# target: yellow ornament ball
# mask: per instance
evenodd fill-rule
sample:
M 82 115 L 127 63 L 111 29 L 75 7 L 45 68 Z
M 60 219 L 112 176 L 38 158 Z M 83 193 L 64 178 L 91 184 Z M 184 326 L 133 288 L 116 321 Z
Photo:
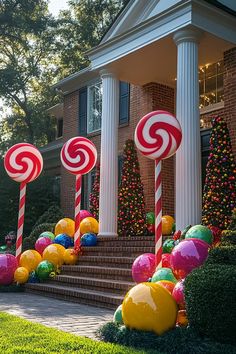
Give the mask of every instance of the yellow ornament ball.
M 174 218 L 168 215 L 166 215 L 162 217 L 162 234 L 165 235 L 171 235 L 172 233 L 172 229 L 175 221 Z
M 60 234 L 66 234 L 71 237 L 74 237 L 75 228 L 75 224 L 74 220 L 73 220 L 69 218 L 64 218 L 60 220 L 59 220 L 55 227 L 55 233 L 54 231 L 55 236 L 59 235 Z
M 152 331 L 160 335 L 174 327 L 176 323 L 177 313 L 177 305 L 171 294 L 161 285 L 154 283 L 140 283 L 132 288 L 125 296 L 122 306 L 122 315 L 125 326 L 133 329 L 145 331 Z
M 20 267 L 24 267 L 25 268 L 30 272 L 34 271 L 37 267 L 40 262 L 42 261 L 42 257 L 41 256 L 37 251 L 33 250 L 25 250 L 21 255 L 19 263 Z
M 80 233 L 82 234 L 89 233 L 93 233 L 97 234 L 99 230 L 99 224 L 95 218 L 91 217 L 86 217 L 88 218 L 83 219 L 80 224 Z
M 64 262 L 63 256 L 65 251 L 65 249 L 63 246 L 54 244 L 50 244 L 52 245 L 47 246 L 44 251 L 43 254 L 43 260 L 46 260 L 50 262 L 56 267 L 60 267 Z M 59 246 L 61 247 L 58 247 Z
M 23 284 L 27 282 L 29 277 L 29 273 L 28 269 L 27 269 L 24 267 L 18 267 L 15 272 L 14 275 L 14 281 L 20 284 Z
M 73 249 L 67 249 L 64 251 L 63 260 L 64 258 L 64 263 L 68 265 L 75 265 L 77 262 L 79 258 L 75 253 Z

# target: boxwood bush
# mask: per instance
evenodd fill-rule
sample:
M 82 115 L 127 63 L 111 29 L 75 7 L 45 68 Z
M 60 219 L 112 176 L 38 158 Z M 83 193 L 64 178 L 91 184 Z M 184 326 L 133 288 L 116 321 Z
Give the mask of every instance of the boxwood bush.
M 221 245 L 232 245 L 236 246 L 236 231 L 234 230 L 227 230 L 223 232 L 221 241 Z
M 236 284 L 236 267 L 232 265 L 218 264 L 207 264 L 193 271 L 185 280 L 185 291 L 186 307 L 190 326 L 200 334 L 205 335 L 214 340 L 236 344 L 236 338 L 235 334 L 236 324 L 236 298 L 235 294 Z
M 37 221 L 34 226 L 34 228 L 39 225 L 41 224 L 48 223 L 56 223 L 61 219 L 65 217 L 62 211 L 59 206 L 55 205 L 53 205 L 41 215 Z
M 47 231 L 54 232 L 54 229 L 56 224 L 54 223 L 44 223 L 35 227 L 28 237 L 24 238 L 23 241 L 23 250 L 32 249 L 34 249 L 34 246 L 36 241 L 41 233 Z
M 227 246 L 222 246 L 214 248 L 210 250 L 208 258 L 206 262 L 206 264 L 223 264 L 236 265 L 236 246 L 229 245 Z

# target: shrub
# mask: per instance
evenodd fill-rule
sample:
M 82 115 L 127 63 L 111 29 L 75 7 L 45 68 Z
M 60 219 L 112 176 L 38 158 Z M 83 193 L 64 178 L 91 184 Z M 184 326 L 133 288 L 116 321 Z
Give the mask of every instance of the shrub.
M 210 250 L 208 258 L 206 262 L 206 264 L 221 264 L 236 265 L 236 247 L 234 246 L 219 246 L 221 247 L 217 247 Z
M 199 333 L 207 336 L 212 339 L 236 344 L 235 332 L 236 324 L 236 299 L 235 295 L 236 283 L 236 267 L 231 265 L 217 264 L 208 264 L 193 271 L 185 280 L 185 291 L 186 307 L 190 326 Z
M 35 243 L 39 236 L 42 232 L 49 231 L 54 232 L 55 224 L 56 223 L 44 223 L 35 227 L 28 237 L 24 238 L 23 241 L 23 250 L 32 249 L 34 248 Z
M 226 230 L 225 232 L 224 230 L 221 241 L 221 245 L 232 245 L 236 246 L 236 231 Z
M 213 342 L 206 338 L 200 337 L 192 328 L 177 328 L 166 333 L 161 336 L 157 336 L 156 333 L 133 330 L 127 328 L 111 322 L 101 327 L 97 334 L 102 341 L 109 342 L 129 346 L 136 348 L 144 348 L 146 353 L 149 350 L 153 350 L 153 354 L 159 351 L 164 354 L 203 354 L 235 354 L 236 348 L 233 346 L 225 344 Z
M 48 223 L 56 223 L 61 219 L 65 217 L 61 209 L 57 205 L 53 205 L 41 215 L 37 221 L 34 226 L 34 228 L 39 225 L 41 224 Z

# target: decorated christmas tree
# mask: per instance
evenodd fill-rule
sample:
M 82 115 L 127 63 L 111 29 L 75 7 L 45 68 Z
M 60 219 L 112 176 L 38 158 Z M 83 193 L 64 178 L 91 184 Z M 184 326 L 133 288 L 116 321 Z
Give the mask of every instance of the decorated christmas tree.
M 141 181 L 139 164 L 137 154 L 133 140 L 127 140 L 124 148 L 122 173 L 118 196 L 118 234 L 124 236 L 130 236 L 143 235 L 145 231 L 146 227 L 145 222 L 145 205 L 144 196 L 143 185 Z
M 101 164 L 97 163 L 96 168 L 95 179 L 92 188 L 92 192 L 90 193 L 89 202 L 90 205 L 89 206 L 90 211 L 98 221 L 99 215 L 99 199 L 100 181 L 100 165 Z
M 230 224 L 232 212 L 235 206 L 236 190 L 235 181 L 236 183 L 236 171 L 228 129 L 225 121 L 221 117 L 216 117 L 212 122 L 212 131 L 210 141 L 210 153 L 208 159 L 206 170 L 206 177 L 203 196 L 203 209 L 202 224 L 209 226 L 214 226 L 218 227 L 222 230 L 227 228 Z

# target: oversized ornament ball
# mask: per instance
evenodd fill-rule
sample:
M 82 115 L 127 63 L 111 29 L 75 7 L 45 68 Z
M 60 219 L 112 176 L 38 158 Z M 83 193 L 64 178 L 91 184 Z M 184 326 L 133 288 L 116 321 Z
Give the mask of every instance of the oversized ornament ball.
M 176 302 L 176 303 L 182 307 L 186 306 L 185 305 L 184 288 L 184 279 L 182 279 L 176 284 L 173 290 L 172 295 Z
M 34 250 L 26 250 L 21 254 L 19 263 L 20 267 L 22 267 L 26 268 L 29 272 L 29 273 L 35 270 L 40 262 L 42 261 L 42 257 L 41 257 L 40 253 Z
M 162 267 L 164 268 L 159 268 L 153 275 L 151 281 L 153 283 L 157 283 L 159 281 L 166 280 L 175 283 L 177 283 L 177 280 L 174 275 L 171 269 L 170 268 L 166 268 Z
M 186 327 L 188 324 L 188 320 L 186 310 L 182 309 L 183 310 L 179 310 L 178 313 L 176 322 L 176 326 L 181 327 Z
M 172 250 L 171 257 L 171 266 L 175 275 L 179 279 L 183 279 L 194 269 L 200 267 L 204 263 L 208 256 L 209 244 L 197 238 L 193 239 L 189 238 L 182 241 Z
M 154 235 L 155 231 L 155 224 L 151 224 L 153 225 L 147 225 L 147 229 L 149 234 L 152 235 Z
M 153 274 L 155 271 L 156 266 L 155 261 L 155 255 L 151 253 L 146 253 L 137 257 L 134 261 L 132 267 L 132 275 L 133 279 L 136 283 L 147 282 L 149 278 L 151 278 Z
M 174 218 L 168 215 L 164 215 L 166 216 L 162 216 L 162 234 L 165 235 L 171 235 L 173 230 L 173 226 L 175 222 Z
M 50 262 L 46 260 L 40 262 L 37 268 L 36 269 L 35 273 L 36 275 L 40 281 L 47 280 L 50 276 L 55 270 L 55 269 L 54 265 Z
M 45 250 L 45 248 L 51 244 L 52 244 L 52 242 L 51 238 L 47 237 L 40 237 L 36 240 L 35 245 L 35 250 L 42 255 L 44 250 Z
M 66 234 L 71 237 L 74 237 L 75 229 L 75 224 L 74 220 L 73 220 L 69 218 L 64 218 L 60 220 L 59 220 L 55 227 L 55 236 L 59 235 L 60 234 Z
M 164 241 L 163 246 L 163 253 L 171 253 L 173 248 L 174 248 L 176 244 L 175 242 L 176 241 L 172 239 L 168 239 Z
M 64 264 L 69 265 L 74 265 L 78 262 L 79 258 L 77 254 L 76 256 L 74 249 L 69 248 L 65 250 L 63 256 Z
M 36 271 L 34 271 L 30 273 L 29 276 L 28 283 L 38 283 L 40 281 L 37 275 L 36 276 Z
M 176 284 L 174 282 L 166 280 L 163 280 L 159 281 L 155 284 L 158 284 L 162 286 L 172 294 L 174 288 Z
M 10 254 L 0 254 L 0 285 L 9 285 L 13 282 L 15 270 L 17 269 L 18 265 L 18 263 L 16 257 Z
M 155 216 L 154 212 L 148 212 L 146 215 L 146 223 L 149 225 L 154 225 L 155 223 Z
M 82 235 L 81 240 L 81 245 L 87 247 L 89 247 L 96 246 L 97 242 L 97 238 L 96 234 L 92 233 L 86 233 Z
M 162 267 L 167 268 L 171 268 L 170 261 L 170 254 L 168 253 L 163 253 L 162 256 Z
M 93 217 L 93 216 L 89 211 L 85 210 L 80 210 L 80 221 L 81 221 L 86 218 L 89 217 Z
M 201 225 L 195 225 L 188 230 L 185 236 L 185 239 L 191 238 L 195 238 L 200 239 L 206 242 L 210 245 L 213 243 L 213 235 L 211 230 L 205 226 Z
M 96 219 L 92 217 L 88 217 L 84 219 L 83 219 L 80 224 L 80 232 L 81 234 L 90 233 L 98 234 L 99 229 L 99 225 Z
M 46 260 L 53 264 L 55 267 L 59 267 L 63 264 L 64 260 L 63 258 L 65 250 L 66 249 L 62 246 L 58 244 L 51 244 L 44 250 L 43 255 L 43 260 Z
M 113 322 L 114 322 L 121 325 L 125 323 L 123 323 L 122 312 L 122 305 L 119 305 L 114 314 L 113 318 Z
M 29 271 L 24 267 L 18 267 L 15 272 L 14 275 L 14 281 L 18 283 L 19 284 L 23 284 L 27 282 L 29 278 Z
M 72 247 L 73 247 L 74 243 L 72 238 L 66 234 L 60 234 L 56 236 L 53 242 L 53 243 L 58 244 L 62 246 L 67 249 L 67 248 Z
M 122 315 L 125 326 L 134 329 L 144 331 L 152 331 L 159 335 L 161 335 L 175 326 L 177 314 L 177 306 L 169 291 L 159 284 L 147 283 L 142 283 L 133 287 L 126 295 L 122 304 Z
M 46 237 L 52 239 L 50 240 L 54 240 L 55 236 L 52 232 L 48 231 L 44 231 L 46 232 L 41 233 L 39 237 L 39 238 L 42 237 Z

